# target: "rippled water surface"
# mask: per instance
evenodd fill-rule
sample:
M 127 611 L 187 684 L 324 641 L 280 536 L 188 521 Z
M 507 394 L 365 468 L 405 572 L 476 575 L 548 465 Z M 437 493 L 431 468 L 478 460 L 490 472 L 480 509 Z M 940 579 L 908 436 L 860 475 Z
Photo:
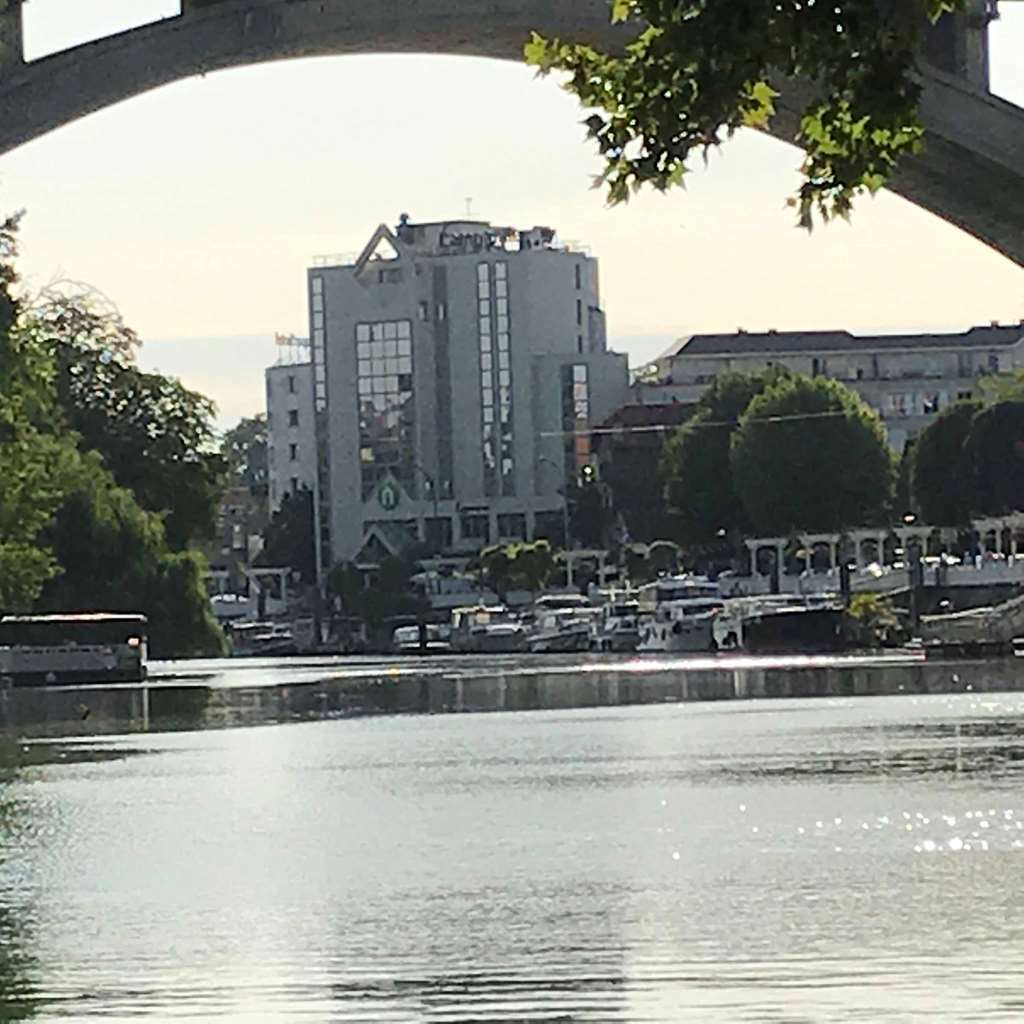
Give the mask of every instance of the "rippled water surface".
M 0 790 L 0 995 L 3 1019 L 512 1022 L 571 1021 L 1018 1021 L 1024 1018 L 1024 696 L 949 697 L 723 703 L 601 710 L 339 720 L 246 729 L 30 743 L 7 751 L 7 781 Z

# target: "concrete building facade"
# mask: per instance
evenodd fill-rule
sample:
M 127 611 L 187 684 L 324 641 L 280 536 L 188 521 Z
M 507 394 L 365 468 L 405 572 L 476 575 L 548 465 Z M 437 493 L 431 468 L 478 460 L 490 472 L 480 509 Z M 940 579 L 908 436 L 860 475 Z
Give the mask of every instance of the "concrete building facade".
M 276 511 L 286 495 L 302 488 L 314 489 L 316 482 L 316 437 L 314 423 L 313 372 L 311 363 L 297 361 L 298 353 L 292 352 L 287 359 L 265 370 L 268 444 L 268 492 L 270 512 Z
M 323 260 L 307 272 L 313 365 L 312 390 L 319 462 L 317 471 L 319 563 L 323 569 L 341 560 L 373 561 L 419 542 L 438 552 L 471 552 L 493 542 L 555 535 L 561 527 L 565 487 L 591 458 L 588 428 L 620 405 L 628 394 L 626 357 L 608 352 L 596 261 L 580 249 L 560 243 L 552 229 L 513 230 L 474 220 L 412 224 L 405 215 L 394 230 L 382 224 L 354 262 Z
M 780 332 L 697 335 L 680 340 L 653 363 L 639 371 L 633 385 L 633 400 L 642 403 L 695 402 L 718 373 L 726 371 L 756 372 L 776 365 L 809 375 L 831 377 L 851 387 L 880 414 L 888 430 L 890 444 L 900 452 L 908 438 L 928 424 L 948 403 L 978 395 L 978 377 L 1024 369 L 1024 325 L 1002 326 L 993 324 L 956 334 L 854 336 L 847 332 Z

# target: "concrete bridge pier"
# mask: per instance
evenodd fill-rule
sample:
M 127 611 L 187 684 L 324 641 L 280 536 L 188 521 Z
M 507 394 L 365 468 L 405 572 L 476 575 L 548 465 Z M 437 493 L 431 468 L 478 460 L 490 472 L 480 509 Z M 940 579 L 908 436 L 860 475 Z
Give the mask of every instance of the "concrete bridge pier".
M 0 74 L 15 69 L 24 64 L 22 9 L 22 0 L 0 0 Z
M 927 33 L 924 48 L 925 60 L 945 72 L 967 82 L 976 88 L 989 91 L 990 85 L 989 43 L 988 34 L 990 22 L 997 17 L 996 0 L 969 0 L 968 10 L 963 14 L 943 16 Z

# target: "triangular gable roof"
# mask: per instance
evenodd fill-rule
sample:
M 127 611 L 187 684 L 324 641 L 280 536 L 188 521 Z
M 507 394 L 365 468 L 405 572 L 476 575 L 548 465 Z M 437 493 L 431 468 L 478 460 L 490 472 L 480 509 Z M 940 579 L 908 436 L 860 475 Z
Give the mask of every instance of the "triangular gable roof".
M 380 562 L 383 557 L 396 556 L 400 553 L 400 549 L 395 548 L 383 531 L 379 530 L 376 526 L 372 526 L 365 535 L 361 546 L 355 558 L 356 564 L 375 564 Z
M 377 228 L 369 241 L 360 254 L 355 264 L 355 273 L 359 276 L 371 261 L 382 261 L 381 257 L 375 257 L 382 243 L 386 242 L 395 255 L 383 258 L 390 261 L 399 259 L 405 254 L 404 246 L 387 225 L 382 223 Z
M 404 528 L 400 524 L 385 522 L 371 523 L 366 530 L 361 547 L 355 559 L 357 564 L 378 563 L 382 557 L 398 557 L 413 542 Z

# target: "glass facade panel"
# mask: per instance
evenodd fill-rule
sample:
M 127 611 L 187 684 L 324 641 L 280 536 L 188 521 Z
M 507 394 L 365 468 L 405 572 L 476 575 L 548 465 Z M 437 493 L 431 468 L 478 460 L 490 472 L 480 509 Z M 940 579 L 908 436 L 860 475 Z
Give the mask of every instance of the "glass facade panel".
M 410 497 L 417 498 L 417 480 L 415 470 L 415 401 L 413 385 L 411 346 L 411 324 L 408 320 L 356 325 L 357 373 L 357 391 L 359 398 L 361 485 L 363 501 L 370 500 L 386 479 L 393 477 Z
M 506 260 L 494 264 L 480 263 L 477 267 L 477 284 L 480 379 L 483 441 L 482 446 L 484 491 L 488 496 L 515 495 L 515 474 L 512 420 L 511 373 L 509 355 L 510 343 L 508 309 L 508 274 Z M 500 370 L 497 381 L 493 370 L 493 350 L 495 342 L 500 353 Z M 495 405 L 498 409 L 497 421 L 502 425 L 500 430 L 496 429 Z

